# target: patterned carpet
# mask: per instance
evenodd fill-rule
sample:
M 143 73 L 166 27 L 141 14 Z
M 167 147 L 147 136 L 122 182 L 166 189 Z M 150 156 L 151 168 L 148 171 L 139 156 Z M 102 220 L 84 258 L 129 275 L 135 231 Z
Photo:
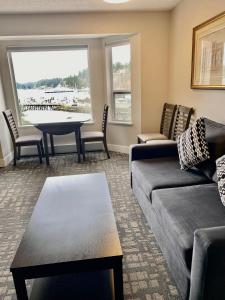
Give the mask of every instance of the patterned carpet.
M 19 242 L 32 213 L 33 208 L 43 185 L 46 177 L 51 176 L 78 174 L 104 171 L 107 176 L 119 233 L 124 255 L 124 286 L 125 300 L 179 300 L 177 291 L 171 278 L 167 271 L 165 261 L 157 245 L 153 234 L 150 230 L 144 217 L 135 199 L 129 186 L 128 163 L 128 156 L 124 154 L 113 153 L 110 160 L 105 159 L 105 154 L 100 152 L 95 153 L 88 153 L 86 162 L 81 164 L 76 163 L 76 159 L 74 155 L 57 156 L 50 159 L 51 164 L 49 168 L 44 164 L 41 166 L 36 158 L 32 158 L 20 161 L 16 167 L 10 166 L 6 168 L 0 169 L 0 300 L 11 300 L 16 299 L 14 287 L 11 275 L 9 268 Z

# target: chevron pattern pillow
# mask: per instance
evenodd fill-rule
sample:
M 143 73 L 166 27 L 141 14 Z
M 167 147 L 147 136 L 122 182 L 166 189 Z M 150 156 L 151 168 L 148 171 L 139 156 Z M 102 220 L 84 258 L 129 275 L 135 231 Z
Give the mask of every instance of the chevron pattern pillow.
M 205 136 L 205 123 L 203 118 L 198 118 L 195 123 L 177 138 L 177 144 L 179 157 L 181 168 L 181 169 L 185 170 L 189 169 L 206 160 L 210 158 L 210 156 L 207 142 Z
M 217 179 L 218 181 L 218 189 L 222 203 L 225 207 L 225 155 L 216 160 Z

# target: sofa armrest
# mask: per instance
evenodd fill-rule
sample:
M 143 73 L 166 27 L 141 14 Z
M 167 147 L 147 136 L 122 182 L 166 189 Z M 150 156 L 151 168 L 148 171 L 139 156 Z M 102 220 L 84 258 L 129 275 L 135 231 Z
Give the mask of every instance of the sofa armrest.
M 225 225 L 220 227 L 216 227 L 196 230 L 194 236 L 193 256 L 192 261 L 191 275 L 190 294 L 190 300 L 198 300 L 225 299 Z
M 155 158 L 165 157 L 174 156 L 178 156 L 177 145 L 176 143 L 163 144 L 159 144 L 155 143 L 156 144 L 139 144 L 131 145 L 129 154 L 130 162 L 136 160 L 148 159 Z

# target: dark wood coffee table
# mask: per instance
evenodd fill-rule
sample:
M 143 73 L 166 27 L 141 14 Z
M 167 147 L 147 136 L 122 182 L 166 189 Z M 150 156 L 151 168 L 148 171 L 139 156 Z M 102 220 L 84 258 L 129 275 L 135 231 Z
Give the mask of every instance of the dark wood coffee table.
M 60 275 L 68 276 L 75 273 L 86 272 L 90 275 L 92 271 L 95 277 L 95 272 L 103 272 L 103 270 L 113 270 L 115 299 L 122 300 L 123 296 L 122 261 L 123 256 L 116 225 L 106 179 L 104 173 L 95 173 L 93 174 L 53 177 L 47 179 L 42 190 L 27 228 L 16 253 L 10 269 L 12 273 L 18 300 L 28 300 L 25 280 L 27 279 L 47 277 L 45 279 L 56 278 Z M 43 281 L 39 286 L 43 285 Z

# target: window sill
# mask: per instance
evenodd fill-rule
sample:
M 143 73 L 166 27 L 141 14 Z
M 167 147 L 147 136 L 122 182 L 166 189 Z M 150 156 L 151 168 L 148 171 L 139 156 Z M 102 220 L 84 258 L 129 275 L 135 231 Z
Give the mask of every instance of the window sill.
M 131 122 L 127 122 L 113 121 L 109 121 L 108 124 L 115 125 L 120 125 L 129 126 L 133 126 L 133 123 Z

